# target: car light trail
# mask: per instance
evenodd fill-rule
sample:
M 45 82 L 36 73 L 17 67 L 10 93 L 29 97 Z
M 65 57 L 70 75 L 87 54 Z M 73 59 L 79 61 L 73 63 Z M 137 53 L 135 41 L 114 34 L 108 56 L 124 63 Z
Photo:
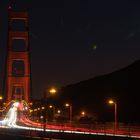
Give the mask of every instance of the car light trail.
M 19 102 L 15 102 L 11 104 L 11 107 L 7 113 L 5 119 L 1 121 L 0 120 L 1 127 L 8 128 L 14 128 L 26 130 L 33 130 L 40 131 L 44 131 L 44 129 L 40 127 L 44 127 L 43 126 L 43 124 L 37 123 L 30 120 L 23 115 L 20 120 L 21 123 L 23 123 L 23 125 L 28 125 L 26 126 L 17 125 L 17 111 L 19 104 Z M 112 136 L 123 137 L 140 138 L 140 136 L 130 135 L 121 134 L 117 134 L 109 133 L 109 131 L 105 133 L 106 132 L 97 132 L 97 130 L 93 130 L 84 128 L 80 128 L 66 127 L 59 126 L 47 125 L 46 129 L 45 131 L 48 132 L 52 132 L 67 133 L 79 134 L 86 135 L 101 135 Z M 37 125 L 40 128 L 36 128 Z M 79 131 L 76 130 L 81 130 Z

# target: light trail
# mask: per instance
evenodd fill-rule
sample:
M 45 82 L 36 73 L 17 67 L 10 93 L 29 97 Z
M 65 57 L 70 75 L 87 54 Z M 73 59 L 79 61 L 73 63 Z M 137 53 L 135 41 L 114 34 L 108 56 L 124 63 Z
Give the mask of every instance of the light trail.
M 13 102 L 15 103 L 11 104 L 11 107 L 7 113 L 5 118 L 3 119 L 5 120 L 0 121 L 1 127 L 9 128 L 13 128 L 27 130 L 44 131 L 44 130 L 45 129 L 41 128 L 42 126 L 43 128 L 43 124 L 37 123 L 30 120 L 23 116 L 21 119 L 21 121 L 24 125 L 28 125 L 26 126 L 17 125 L 17 111 L 19 106 L 19 102 Z M 70 133 L 74 134 L 91 135 L 101 135 L 110 136 L 123 137 L 140 138 L 140 136 L 133 135 L 119 134 L 119 133 L 117 134 L 109 133 L 109 131 L 105 133 L 106 132 L 97 132 L 97 130 L 93 130 L 84 128 L 78 128 L 68 127 L 56 126 L 50 125 L 46 125 L 46 127 L 45 131 L 48 132 Z M 34 127 L 37 126 L 40 128 L 38 128 Z M 78 131 L 79 130 L 81 131 Z
M 0 121 L 2 127 L 3 126 L 12 127 L 15 123 L 16 125 L 17 113 L 17 108 L 19 104 L 20 103 L 16 102 L 12 104 L 12 106 L 7 113 L 5 118 L 3 119 L 5 120 Z

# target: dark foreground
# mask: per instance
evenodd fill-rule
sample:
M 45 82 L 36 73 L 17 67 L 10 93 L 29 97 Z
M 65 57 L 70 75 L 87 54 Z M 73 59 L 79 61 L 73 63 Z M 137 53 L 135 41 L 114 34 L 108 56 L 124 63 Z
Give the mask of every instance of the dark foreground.
M 123 137 L 117 137 L 107 136 L 103 136 L 95 135 L 97 136 L 93 135 L 95 136 L 91 135 L 85 135 L 75 134 L 77 135 L 73 134 L 68 134 L 58 133 L 54 133 L 50 132 L 52 133 L 46 133 L 46 135 L 44 139 L 43 135 L 38 137 L 39 136 L 30 136 L 20 135 L 16 134 L 18 135 L 12 134 L 14 135 L 8 134 L 0 134 L 0 140 L 35 140 L 39 139 L 54 140 L 139 140 L 137 139 L 127 137 L 121 138 Z

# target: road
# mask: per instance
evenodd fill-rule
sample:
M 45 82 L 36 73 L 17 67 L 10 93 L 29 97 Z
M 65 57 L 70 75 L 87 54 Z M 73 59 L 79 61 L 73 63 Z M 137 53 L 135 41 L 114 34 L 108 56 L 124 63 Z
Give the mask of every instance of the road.
M 46 127 L 45 131 L 48 132 L 55 132 L 70 133 L 74 134 L 89 135 L 101 135 L 112 136 L 123 137 L 140 138 L 140 130 L 136 132 L 133 132 L 128 134 L 128 131 L 124 130 L 117 130 L 117 134 L 116 132 L 115 135 L 113 130 L 109 128 L 110 129 L 105 129 L 103 130 L 98 128 L 94 129 L 85 128 L 77 127 L 64 126 L 50 125 L 46 125 Z M 43 126 L 43 124 L 31 121 L 31 120 L 26 117 L 26 115 L 22 114 L 19 120 L 17 116 L 18 116 L 17 112 L 20 105 L 20 103 L 18 102 L 13 102 L 11 105 L 11 106 L 7 112 L 7 113 L 4 119 L 0 121 L 0 126 L 3 128 L 13 128 L 25 130 L 29 130 L 44 131 Z M 20 107 L 20 111 L 22 110 Z

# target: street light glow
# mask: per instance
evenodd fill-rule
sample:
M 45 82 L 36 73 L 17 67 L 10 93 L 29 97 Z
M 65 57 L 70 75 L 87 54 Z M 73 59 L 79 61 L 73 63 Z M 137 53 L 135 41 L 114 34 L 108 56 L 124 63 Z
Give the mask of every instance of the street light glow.
M 82 116 L 85 116 L 85 112 L 83 111 L 81 112 Z
M 64 105 L 67 107 L 71 106 L 67 103 Z
M 32 101 L 31 103 L 30 101 L 29 105 L 33 105 Z
M 114 101 L 113 100 L 109 100 L 108 104 L 109 103 L 110 104 L 114 104 Z
M 0 96 L 0 100 L 4 99 L 2 98 L 4 97 Z
M 59 110 L 56 112 L 59 114 L 62 112 Z
M 51 106 L 50 104 L 49 108 L 53 108 L 52 104 Z
M 53 88 L 48 91 L 52 94 L 55 94 L 56 93 L 56 89 L 54 88 Z
M 33 112 L 33 110 L 28 110 L 31 112 L 29 113 Z
M 42 107 L 42 110 L 46 109 L 44 108 L 46 107 Z

